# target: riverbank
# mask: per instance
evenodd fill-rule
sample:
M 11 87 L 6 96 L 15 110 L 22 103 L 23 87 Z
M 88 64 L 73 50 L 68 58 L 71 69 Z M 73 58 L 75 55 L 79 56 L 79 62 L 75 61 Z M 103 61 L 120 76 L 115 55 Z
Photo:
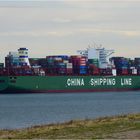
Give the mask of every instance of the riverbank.
M 91 139 L 98 138 L 96 139 L 105 138 L 114 138 L 112 139 L 119 138 L 127 138 L 132 139 L 140 138 L 140 114 L 130 114 L 126 115 L 100 118 L 93 120 L 88 120 L 90 119 L 82 120 L 70 121 L 65 123 L 57 124 L 53 124 L 40 126 L 36 126 L 29 128 L 13 130 L 0 130 L 0 139 L 4 138 L 9 139 L 82 139 Z

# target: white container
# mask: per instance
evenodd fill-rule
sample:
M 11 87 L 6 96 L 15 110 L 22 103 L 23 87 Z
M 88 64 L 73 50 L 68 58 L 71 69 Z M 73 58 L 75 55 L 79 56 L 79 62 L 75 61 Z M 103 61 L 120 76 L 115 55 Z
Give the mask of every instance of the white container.
M 67 63 L 66 66 L 66 68 L 72 68 L 73 67 L 72 63 Z
M 116 69 L 112 69 L 112 75 L 115 76 L 117 75 L 117 73 Z
M 54 60 L 59 61 L 61 61 L 63 59 L 59 57 L 55 57 Z
M 67 63 L 66 64 L 70 62 L 67 60 L 63 60 L 63 63 Z
M 137 75 L 137 69 L 132 69 L 132 74 Z
M 45 76 L 45 71 L 44 70 L 40 70 L 39 73 L 40 76 Z

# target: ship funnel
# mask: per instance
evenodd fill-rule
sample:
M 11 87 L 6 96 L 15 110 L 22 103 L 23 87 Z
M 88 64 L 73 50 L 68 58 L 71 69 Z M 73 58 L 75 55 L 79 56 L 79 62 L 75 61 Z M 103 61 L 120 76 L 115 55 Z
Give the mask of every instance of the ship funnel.
M 29 66 L 30 66 L 30 65 L 28 57 L 28 49 L 26 48 L 19 48 L 18 51 L 19 57 L 19 61 L 22 66 L 26 65 Z

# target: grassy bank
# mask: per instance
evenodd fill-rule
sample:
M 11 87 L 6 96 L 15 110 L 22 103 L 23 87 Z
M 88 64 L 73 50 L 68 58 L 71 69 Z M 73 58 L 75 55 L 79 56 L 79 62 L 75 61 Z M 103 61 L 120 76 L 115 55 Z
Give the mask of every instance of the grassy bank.
M 39 139 L 82 139 L 111 138 L 130 138 L 128 139 L 135 138 L 140 138 L 140 114 L 131 114 L 127 115 L 101 118 L 94 120 L 86 120 L 70 121 L 66 123 L 58 124 L 54 124 L 41 126 L 37 126 L 29 128 L 17 130 L 0 130 L 0 139 L 4 138 L 15 139 L 32 139 L 30 138 Z

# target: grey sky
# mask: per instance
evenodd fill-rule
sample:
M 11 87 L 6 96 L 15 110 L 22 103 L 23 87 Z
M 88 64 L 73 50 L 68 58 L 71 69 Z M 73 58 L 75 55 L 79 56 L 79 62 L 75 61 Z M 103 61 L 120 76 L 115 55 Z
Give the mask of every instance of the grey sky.
M 132 0 L 94 0 L 86 1 L 75 0 L 71 1 L 67 0 L 47 1 L 14 1 L 0 1 L 0 49 L 1 55 L 0 60 L 3 60 L 3 57 L 10 51 L 16 51 L 20 47 L 25 47 L 29 48 L 30 57 L 45 57 L 46 55 L 65 54 L 76 54 L 76 50 L 83 49 L 87 48 L 89 44 L 102 44 L 105 48 L 115 49 L 115 55 L 122 55 L 130 57 L 140 57 L 140 51 L 139 53 L 140 43 L 139 39 L 140 37 L 140 1 Z

